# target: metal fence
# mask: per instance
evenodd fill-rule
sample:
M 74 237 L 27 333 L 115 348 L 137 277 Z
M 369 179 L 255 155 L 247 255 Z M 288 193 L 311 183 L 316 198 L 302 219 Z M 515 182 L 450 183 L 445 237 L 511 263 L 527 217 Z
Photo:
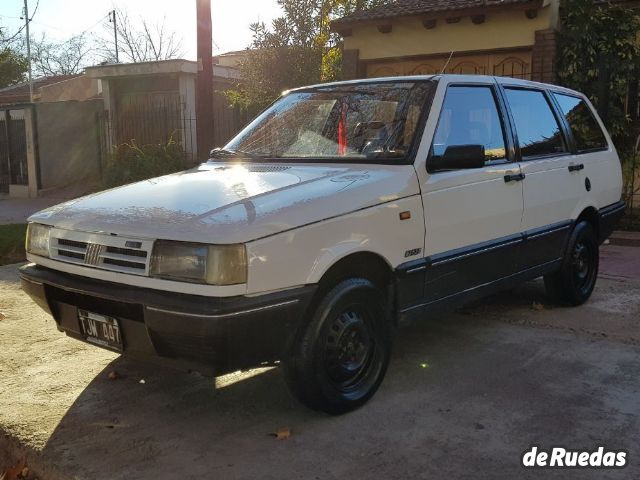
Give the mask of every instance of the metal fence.
M 179 144 L 183 149 L 187 163 L 196 161 L 198 156 L 197 148 L 195 112 L 188 111 L 183 100 L 176 95 L 172 98 L 166 96 L 159 99 L 148 99 L 118 104 L 116 113 L 105 111 L 98 114 L 96 119 L 98 127 L 99 136 L 98 140 L 103 161 L 108 153 L 116 146 L 125 143 L 134 143 L 138 145 L 153 144 L 165 144 L 171 140 Z M 214 129 L 210 144 L 211 148 L 222 146 L 246 124 L 248 116 L 237 108 L 231 108 L 223 95 L 216 93 L 214 97 L 214 106 L 213 113 Z
M 195 133 L 195 118 L 189 118 L 185 115 L 183 102 L 177 98 L 163 98 L 155 101 L 129 102 L 119 105 L 116 113 L 104 111 L 97 114 L 97 119 L 100 151 L 103 159 L 115 146 L 125 143 L 133 143 L 138 145 L 153 144 L 165 144 L 172 140 L 181 145 L 187 159 L 191 159 L 196 150 Z
M 24 113 L 24 109 L 0 109 L 0 193 L 9 193 L 9 184 L 18 185 L 28 185 L 28 180 L 26 138 L 26 131 Z

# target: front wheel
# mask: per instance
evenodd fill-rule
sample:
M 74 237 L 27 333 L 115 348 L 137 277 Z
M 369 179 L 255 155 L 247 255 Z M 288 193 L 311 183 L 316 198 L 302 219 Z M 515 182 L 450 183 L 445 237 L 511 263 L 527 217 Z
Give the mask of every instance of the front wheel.
M 304 326 L 290 359 L 284 363 L 285 378 L 291 390 L 300 401 L 311 408 L 333 414 L 345 413 L 360 406 L 373 396 L 383 379 L 390 358 L 392 329 L 384 302 L 384 294 L 367 279 L 355 278 L 343 281 L 330 290 L 319 302 L 308 323 Z
M 597 238 L 592 226 L 587 221 L 580 221 L 575 227 L 570 236 L 562 266 L 559 271 L 545 276 L 544 281 L 547 292 L 554 299 L 562 303 L 576 306 L 585 302 L 590 296 L 595 286 L 599 265 L 599 246 Z

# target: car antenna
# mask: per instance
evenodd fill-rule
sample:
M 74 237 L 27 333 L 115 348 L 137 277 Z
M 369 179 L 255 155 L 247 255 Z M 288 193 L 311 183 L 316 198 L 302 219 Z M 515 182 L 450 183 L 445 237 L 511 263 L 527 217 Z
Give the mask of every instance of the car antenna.
M 449 64 L 452 57 L 454 53 L 454 51 L 452 50 L 447 60 L 440 73 L 441 76 L 445 71 Z

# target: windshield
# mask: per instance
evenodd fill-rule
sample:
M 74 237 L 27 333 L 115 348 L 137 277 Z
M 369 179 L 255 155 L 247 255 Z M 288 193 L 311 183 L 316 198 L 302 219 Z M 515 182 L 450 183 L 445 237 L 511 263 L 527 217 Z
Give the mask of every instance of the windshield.
M 281 98 L 246 127 L 243 131 L 224 147 L 223 151 L 235 152 L 246 156 L 273 159 L 324 159 L 348 161 L 374 159 L 400 162 L 409 156 L 425 105 L 433 84 L 430 80 L 409 82 L 381 82 L 361 84 L 337 85 L 295 91 Z

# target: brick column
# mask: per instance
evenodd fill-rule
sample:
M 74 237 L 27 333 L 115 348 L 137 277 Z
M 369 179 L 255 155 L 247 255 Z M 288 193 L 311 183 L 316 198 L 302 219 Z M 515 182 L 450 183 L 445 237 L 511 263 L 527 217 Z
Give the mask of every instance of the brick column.
M 545 30 L 539 30 L 535 32 L 535 40 L 532 51 L 532 71 L 531 80 L 549 83 L 556 82 L 555 62 L 556 54 L 556 40 L 557 32 L 553 29 L 547 29 Z
M 342 74 L 342 79 L 347 80 L 355 79 L 359 78 L 360 74 L 358 66 L 359 62 L 359 49 L 343 49 Z

